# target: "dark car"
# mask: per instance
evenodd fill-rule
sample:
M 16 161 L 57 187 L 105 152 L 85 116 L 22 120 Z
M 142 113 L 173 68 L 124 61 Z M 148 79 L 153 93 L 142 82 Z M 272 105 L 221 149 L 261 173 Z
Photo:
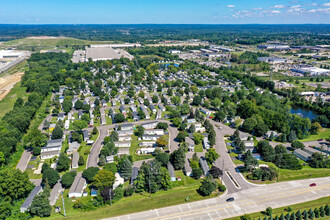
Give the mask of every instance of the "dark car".
M 226 200 L 227 202 L 231 202 L 235 200 L 234 197 L 231 197 Z
M 312 187 L 316 186 L 316 183 L 313 183 L 308 186 Z
M 318 139 L 318 141 L 323 141 L 323 139 Z

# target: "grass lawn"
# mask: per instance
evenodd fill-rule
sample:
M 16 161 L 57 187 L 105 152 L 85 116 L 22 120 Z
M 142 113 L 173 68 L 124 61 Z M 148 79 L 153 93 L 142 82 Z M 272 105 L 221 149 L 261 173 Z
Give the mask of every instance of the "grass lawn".
M 306 165 L 300 170 L 298 170 L 280 169 L 279 174 L 279 182 L 280 182 L 305 179 L 316 178 L 330 176 L 330 169 L 324 168 L 311 168 L 310 166 Z M 259 164 L 266 164 L 270 167 L 274 168 L 277 172 L 278 171 L 278 167 L 274 164 L 269 162 L 259 161 Z M 274 182 L 278 180 L 276 178 L 272 181 L 270 181 L 260 182 L 263 184 L 275 183 Z
M 307 138 L 300 140 L 298 140 L 302 142 L 315 141 L 319 139 L 323 139 L 325 140 L 325 139 L 330 137 L 330 128 L 322 128 L 322 131 L 320 132 L 316 135 L 311 135 Z
M 292 208 L 293 212 L 297 212 L 299 209 L 302 213 L 305 209 L 308 211 L 310 209 L 318 208 L 325 205 L 330 203 L 330 197 L 326 197 L 307 202 L 295 204 L 290 206 Z M 286 210 L 287 207 L 281 207 L 279 208 L 273 209 L 273 218 L 277 216 L 276 215 L 280 216 L 283 212 L 284 217 L 288 212 Z M 248 215 L 250 215 L 252 219 L 257 219 L 260 217 L 262 220 L 265 216 L 262 212 L 258 212 L 256 213 L 252 213 Z M 226 220 L 240 220 L 240 216 L 236 216 L 238 217 L 229 218 Z M 325 217 L 322 218 L 322 217 L 316 219 L 324 220 L 329 219 L 329 216 L 325 216 Z
M 26 102 L 29 94 L 26 92 L 26 88 L 25 87 L 21 87 L 21 83 L 19 82 L 17 83 L 16 83 L 9 93 L 8 93 L 4 99 L 0 101 L 0 118 L 1 118 L 7 113 L 11 110 L 12 110 L 17 99 L 17 98 L 21 97 Z
M 154 194 L 153 193 L 149 199 L 149 194 L 145 192 L 141 194 L 136 193 L 132 195 L 134 196 L 123 198 L 112 205 L 113 206 L 108 205 L 99 208 L 93 211 L 88 211 L 84 212 L 77 210 L 73 210 L 73 203 L 71 199 L 67 197 L 68 190 L 69 189 L 65 190 L 64 197 L 66 209 L 66 219 L 77 219 L 81 220 L 98 219 L 123 215 L 131 213 L 138 212 L 185 203 L 186 203 L 186 199 L 189 195 L 189 202 L 212 198 L 217 196 L 217 193 L 213 193 L 213 194 L 207 197 L 203 197 L 198 194 L 196 190 L 199 186 L 201 180 L 195 180 L 190 177 L 185 176 L 181 171 L 176 171 L 177 176 L 180 176 L 182 180 L 178 181 L 172 182 L 173 188 L 167 191 L 161 190 Z M 53 212 L 51 216 L 43 219 L 59 219 L 64 218 L 61 214 Z M 57 201 L 55 206 L 59 206 L 62 207 L 62 201 L 61 196 Z M 81 198 L 83 201 L 91 199 L 91 196 Z
M 194 151 L 195 152 L 203 152 L 203 147 L 201 142 L 200 144 L 196 145 L 195 144 Z
M 144 155 L 138 155 L 136 152 L 139 147 L 139 143 L 143 142 L 141 141 L 143 140 L 139 141 L 138 138 L 138 137 L 133 134 L 131 137 L 132 137 L 131 146 L 129 149 L 130 156 L 131 154 L 132 156 L 133 162 L 136 161 L 148 159 L 152 158 L 154 157 L 150 154 Z

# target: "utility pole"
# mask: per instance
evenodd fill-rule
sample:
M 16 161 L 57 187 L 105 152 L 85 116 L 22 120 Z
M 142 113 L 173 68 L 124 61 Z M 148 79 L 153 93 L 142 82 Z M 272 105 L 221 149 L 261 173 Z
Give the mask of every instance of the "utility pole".
M 110 187 L 109 189 L 109 193 L 110 199 L 110 204 L 112 207 L 112 194 L 111 196 L 112 191 Z
M 66 218 L 66 214 L 64 201 L 63 190 L 62 192 L 62 199 L 63 207 L 64 215 Z

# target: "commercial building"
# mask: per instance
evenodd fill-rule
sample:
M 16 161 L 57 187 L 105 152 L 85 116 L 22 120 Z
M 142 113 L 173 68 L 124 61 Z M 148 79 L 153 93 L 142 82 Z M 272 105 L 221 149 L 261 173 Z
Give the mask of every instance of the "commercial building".
M 291 71 L 304 74 L 308 74 L 312 76 L 320 75 L 324 75 L 326 76 L 330 74 L 330 70 L 328 69 L 324 69 L 316 67 L 305 67 L 303 68 L 297 68 L 291 69 Z
M 120 57 L 118 53 L 111 47 L 95 47 L 91 48 L 86 48 L 86 61 L 88 61 L 90 59 L 94 60 L 92 61 L 106 60 L 119 59 Z
M 275 44 L 272 44 L 268 45 L 258 45 L 259 50 L 260 49 L 271 50 L 289 50 L 290 48 L 290 46 L 286 45 Z

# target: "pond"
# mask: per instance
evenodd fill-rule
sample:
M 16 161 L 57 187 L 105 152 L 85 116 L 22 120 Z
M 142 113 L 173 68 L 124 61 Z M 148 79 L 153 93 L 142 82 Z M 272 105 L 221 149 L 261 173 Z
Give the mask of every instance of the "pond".
M 162 64 L 163 68 L 164 66 L 166 70 L 169 65 L 174 65 L 175 67 L 179 67 L 179 64 L 173 63 L 175 64 L 171 63 L 165 63 L 167 64 Z
M 290 113 L 292 114 L 296 114 L 304 118 L 309 118 L 310 120 L 315 119 L 318 115 L 316 114 L 312 111 L 308 109 L 301 108 L 296 106 L 292 106 L 291 110 L 290 108 Z

